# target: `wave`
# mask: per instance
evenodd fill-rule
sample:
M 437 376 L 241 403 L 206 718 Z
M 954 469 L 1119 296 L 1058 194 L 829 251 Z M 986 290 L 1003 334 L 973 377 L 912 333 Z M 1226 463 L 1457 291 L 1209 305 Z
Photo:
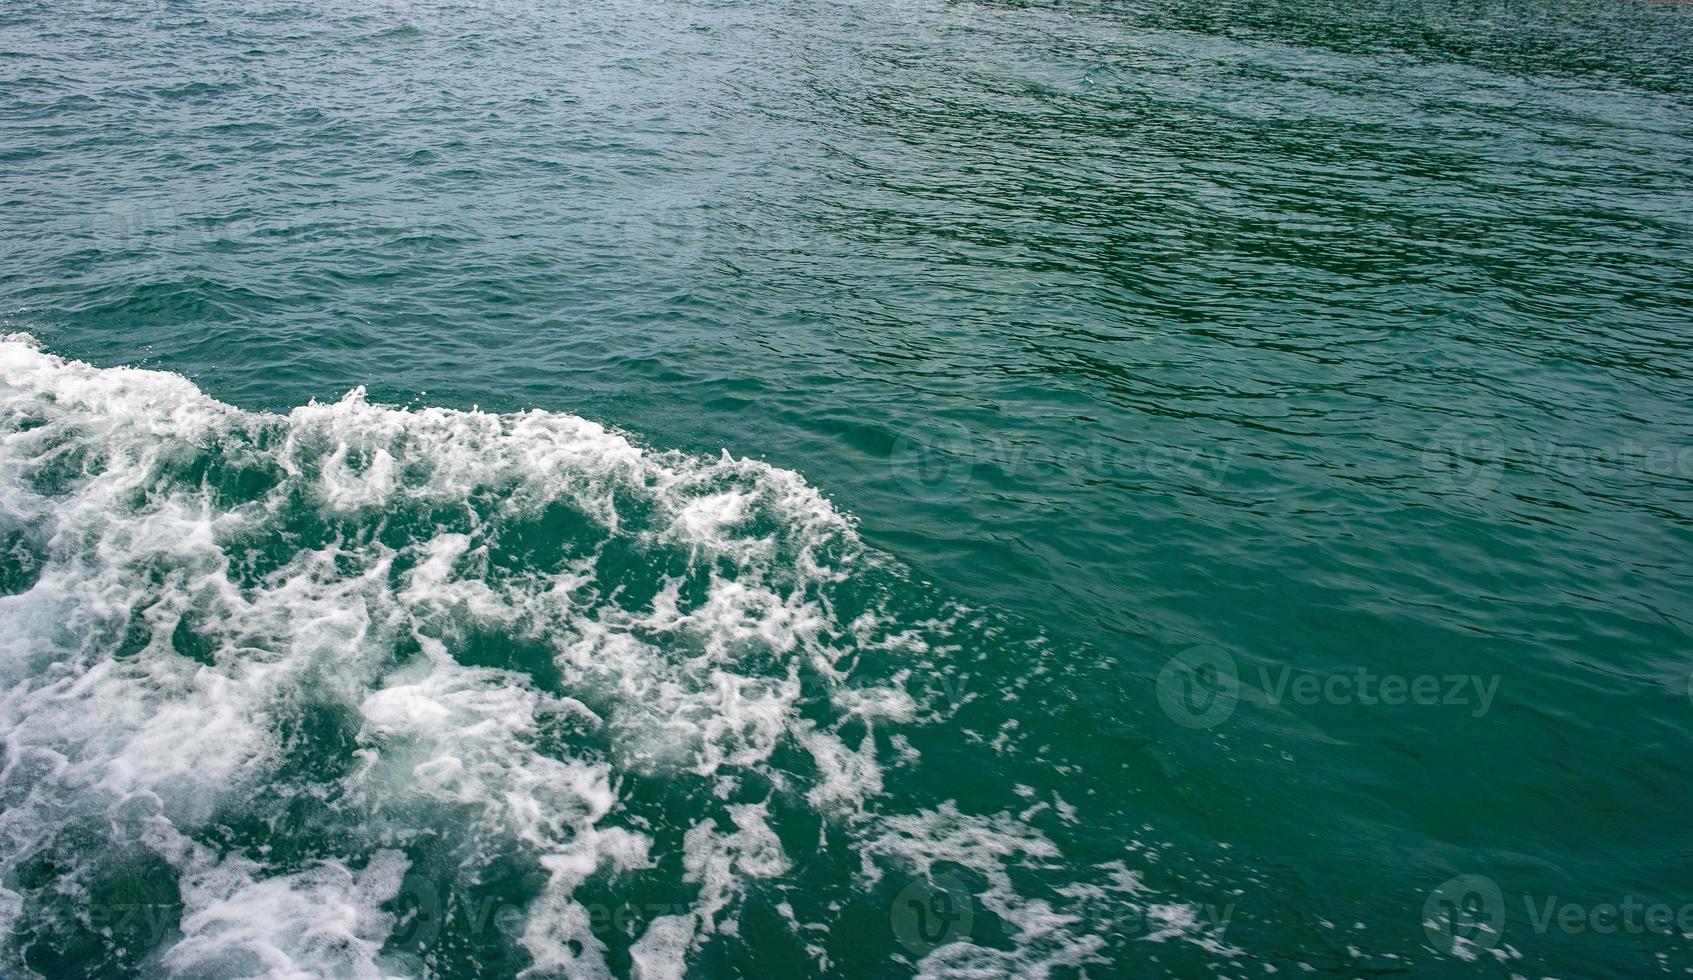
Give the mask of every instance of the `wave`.
M 681 976 L 717 942 L 788 948 L 816 973 L 831 969 L 831 930 L 874 907 L 886 923 L 902 879 L 935 898 L 943 874 L 964 875 L 957 897 L 1003 925 L 999 944 L 890 942 L 893 958 L 926 975 L 1041 975 L 1057 967 L 1110 962 L 1099 902 L 1124 915 L 1150 902 L 1120 862 L 1073 868 L 1030 814 L 963 812 L 942 793 L 889 792 L 889 779 L 923 766 L 911 733 L 952 721 L 968 702 L 945 682 L 1010 644 L 990 618 L 943 600 L 859 540 L 853 521 L 795 473 L 753 460 L 652 451 L 592 421 L 545 410 L 514 414 L 373 406 L 360 390 L 278 416 L 218 403 L 177 374 L 67 361 L 16 334 L 0 341 L 0 917 L 7 974 L 364 977 L 482 972 L 542 976 Z

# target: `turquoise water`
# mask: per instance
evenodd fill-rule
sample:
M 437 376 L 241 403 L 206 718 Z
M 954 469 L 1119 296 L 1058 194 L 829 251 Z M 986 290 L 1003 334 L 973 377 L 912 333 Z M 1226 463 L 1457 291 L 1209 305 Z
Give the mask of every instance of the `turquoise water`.
M 1261 974 L 1634 976 L 1693 970 L 1691 546 L 1693 542 L 1693 6 L 1634 2 L 1219 3 L 687 2 L 145 0 L 126 6 L 8 0 L 0 9 L 0 415 L 0 971 L 7 976 L 1257 976 Z

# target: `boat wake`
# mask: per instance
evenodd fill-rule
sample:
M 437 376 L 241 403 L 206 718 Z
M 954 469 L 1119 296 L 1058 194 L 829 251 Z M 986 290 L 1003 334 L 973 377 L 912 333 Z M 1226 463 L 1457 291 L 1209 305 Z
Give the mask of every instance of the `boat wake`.
M 1215 943 L 1119 861 L 1071 867 L 1053 836 L 1078 819 L 1067 801 L 1026 799 L 1004 812 L 970 813 L 923 781 L 923 732 L 945 733 L 972 705 L 949 684 L 983 656 L 1044 656 L 1039 638 L 1012 642 L 992 619 L 944 601 L 859 541 L 853 523 L 798 475 L 757 461 L 650 451 L 589 420 L 543 410 L 510 415 L 369 405 L 361 391 L 277 416 L 225 406 L 174 374 L 65 361 L 16 334 L 0 342 L 0 918 L 7 975 L 391 976 L 475 969 L 496 975 L 682 977 L 718 943 L 744 943 L 775 971 L 828 971 L 850 954 L 852 928 L 892 929 L 911 973 L 1040 976 L 1060 966 L 1111 962 L 1111 918 L 1166 908 L 1174 936 Z

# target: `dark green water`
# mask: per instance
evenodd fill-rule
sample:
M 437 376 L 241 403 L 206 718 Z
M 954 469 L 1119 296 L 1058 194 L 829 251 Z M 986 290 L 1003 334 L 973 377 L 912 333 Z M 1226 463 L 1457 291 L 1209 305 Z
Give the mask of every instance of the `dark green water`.
M 1219 3 L 675 2 L 146 0 L 125 5 L 0 3 L 0 334 L 0 404 L 0 971 L 7 976 L 1259 976 L 1263 974 L 1634 976 L 1693 971 L 1693 645 L 1693 6 L 1635 2 Z

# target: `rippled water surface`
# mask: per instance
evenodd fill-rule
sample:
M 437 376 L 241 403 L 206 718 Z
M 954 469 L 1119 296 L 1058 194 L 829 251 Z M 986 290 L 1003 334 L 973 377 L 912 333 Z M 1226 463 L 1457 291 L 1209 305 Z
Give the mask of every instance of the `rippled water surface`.
M 1326 3 L 552 0 L 3 2 L 0 16 L 0 572 L 0 971 L 9 976 L 866 976 L 1648 975 L 1692 970 L 1693 375 L 1693 6 L 1613 0 Z

